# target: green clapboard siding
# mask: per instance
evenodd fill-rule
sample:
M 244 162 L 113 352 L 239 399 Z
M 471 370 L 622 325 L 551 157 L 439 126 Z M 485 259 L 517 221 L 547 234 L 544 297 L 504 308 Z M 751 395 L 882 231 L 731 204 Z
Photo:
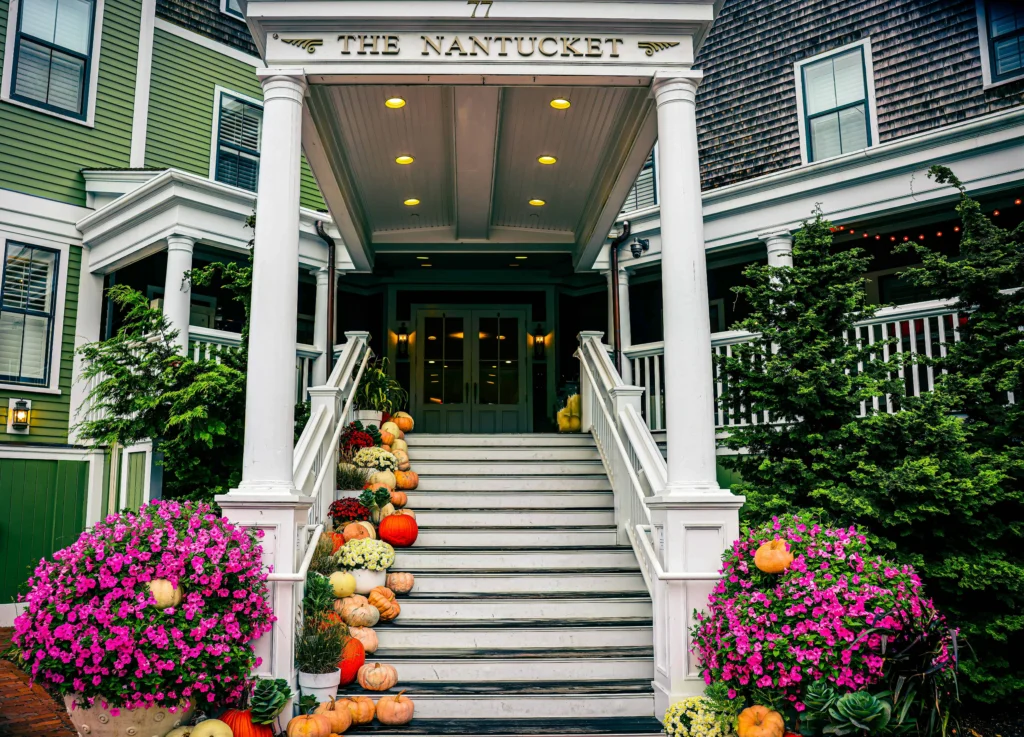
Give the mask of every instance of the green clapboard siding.
M 73 543 L 85 527 L 87 494 L 88 463 L 79 461 L 0 459 L 0 604 L 12 601 L 40 559 Z
M 0 391 L 0 443 L 48 443 L 67 444 L 68 437 L 76 315 L 82 255 L 82 247 L 71 246 L 67 264 L 60 263 L 61 275 L 66 274 L 67 288 L 65 303 L 59 372 L 59 395 L 36 393 L 29 391 Z M 29 398 L 32 402 L 30 433 L 26 435 L 6 433 L 8 398 Z
M 142 452 L 128 453 L 128 473 L 126 493 L 126 507 L 135 512 L 141 507 L 143 500 L 146 470 L 146 453 Z
M 736 471 L 724 468 L 720 463 L 716 467 L 717 480 L 720 488 L 725 489 L 731 489 L 734 484 L 741 480 L 740 474 Z
M 80 172 L 84 168 L 125 167 L 129 165 L 141 0 L 106 1 L 103 15 L 95 127 L 89 127 L 11 104 L 0 102 L 0 187 L 81 206 L 85 205 L 84 180 Z M 9 10 L 9 2 L 0 2 L 0 56 L 7 64 L 5 44 Z
M 204 177 L 211 177 L 211 147 L 216 86 L 256 99 L 262 99 L 262 90 L 253 67 L 240 60 L 222 54 L 157 28 L 155 32 L 146 156 L 146 166 L 156 168 L 176 168 Z M 326 209 L 307 162 L 303 157 L 301 205 L 315 209 Z

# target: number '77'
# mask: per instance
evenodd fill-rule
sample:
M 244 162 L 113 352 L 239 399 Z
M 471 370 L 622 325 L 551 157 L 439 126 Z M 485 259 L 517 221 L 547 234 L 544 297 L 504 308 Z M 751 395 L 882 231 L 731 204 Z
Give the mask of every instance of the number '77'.
M 486 13 L 482 17 L 486 18 L 489 17 L 489 13 L 494 0 L 468 0 L 467 4 L 475 6 L 474 7 L 471 17 L 476 18 L 480 6 L 486 6 Z

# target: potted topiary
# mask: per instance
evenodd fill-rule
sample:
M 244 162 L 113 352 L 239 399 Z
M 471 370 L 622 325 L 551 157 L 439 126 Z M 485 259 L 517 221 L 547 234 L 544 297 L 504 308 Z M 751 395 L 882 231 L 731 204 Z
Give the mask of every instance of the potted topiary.
M 209 505 L 166 501 L 146 504 L 136 513 L 114 514 L 82 533 L 74 544 L 41 561 L 29 579 L 24 611 L 16 618 L 13 640 L 21 667 L 64 699 L 78 733 L 99 736 L 121 734 L 164 735 L 190 718 L 194 704 L 235 703 L 248 688 L 250 671 L 259 663 L 251 643 L 269 631 L 273 620 L 258 534 L 215 515 Z
M 387 570 L 394 564 L 395 552 L 392 546 L 382 541 L 368 538 L 348 540 L 339 550 L 338 559 L 340 567 L 351 572 L 356 581 L 356 593 L 366 595 L 376 587 L 385 585 Z
M 379 426 L 385 414 L 391 415 L 403 408 L 408 400 L 408 394 L 396 380 L 388 374 L 388 358 L 383 358 L 366 367 L 356 393 L 356 407 L 354 419 L 373 422 Z

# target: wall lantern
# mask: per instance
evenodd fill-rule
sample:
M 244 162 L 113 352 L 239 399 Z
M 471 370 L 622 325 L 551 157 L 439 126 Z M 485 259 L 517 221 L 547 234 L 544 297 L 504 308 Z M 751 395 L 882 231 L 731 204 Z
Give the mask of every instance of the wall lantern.
M 534 356 L 535 360 L 541 360 L 544 358 L 545 350 L 545 342 L 546 338 L 543 326 L 538 323 L 536 327 L 533 339 Z
M 401 358 L 408 358 L 408 344 L 409 336 L 407 330 L 407 325 L 403 321 L 397 333 L 397 355 Z
M 31 403 L 23 399 L 11 399 L 9 405 L 9 416 L 8 429 L 13 432 L 25 434 L 29 433 L 31 414 Z

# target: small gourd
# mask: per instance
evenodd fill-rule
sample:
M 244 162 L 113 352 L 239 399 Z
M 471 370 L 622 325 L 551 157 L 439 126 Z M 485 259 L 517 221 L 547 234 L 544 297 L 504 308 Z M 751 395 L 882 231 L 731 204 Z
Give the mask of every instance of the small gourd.
M 738 737 L 782 737 L 784 732 L 784 721 L 782 715 L 762 705 L 755 705 L 743 710 L 738 716 Z
M 392 452 L 396 459 L 398 471 L 408 471 L 411 467 L 411 461 L 407 452 L 403 450 L 396 450 Z
M 774 574 L 781 573 L 789 568 L 793 561 L 794 557 L 783 540 L 776 539 L 762 544 L 755 553 L 754 560 L 756 567 L 765 573 Z
M 288 737 L 330 737 L 330 731 L 331 723 L 325 716 L 318 714 L 308 714 L 294 717 L 288 723 L 286 732 Z
M 372 700 L 366 696 L 349 696 L 343 703 L 349 710 L 354 725 L 370 724 L 373 720 L 375 715 L 375 706 Z
M 386 432 L 390 434 L 395 437 L 398 437 L 401 430 L 399 425 L 393 421 L 383 422 L 379 430 L 383 433 Z
M 325 717 L 331 722 L 331 734 L 343 734 L 352 724 L 352 717 L 346 705 L 342 702 L 337 701 L 332 696 L 329 701 L 321 703 L 315 709 L 314 713 Z
M 399 450 L 408 453 L 408 445 L 406 441 L 399 438 L 400 439 L 395 439 L 391 445 L 391 452 L 397 451 Z
M 376 539 L 376 532 L 374 526 L 370 523 L 365 521 L 352 522 L 345 526 L 342 533 L 345 542 L 352 540 L 368 538 L 371 539 Z
M 354 626 L 349 628 L 349 632 L 350 636 L 359 640 L 362 644 L 366 654 L 371 654 L 375 652 L 379 645 L 378 637 L 374 629 L 367 627 Z
M 382 486 L 390 490 L 396 489 L 396 478 L 394 472 L 387 470 L 384 471 L 377 471 L 370 476 L 367 483 L 366 488 L 374 489 Z
M 383 519 L 395 513 L 395 507 L 390 502 L 381 507 L 372 509 L 371 510 L 371 521 L 379 524 Z
M 380 436 L 382 445 L 386 446 L 390 446 L 395 439 L 397 439 L 397 435 L 393 433 L 386 431 L 382 429 L 380 432 Z
M 370 591 L 368 598 L 369 603 L 378 610 L 380 617 L 380 621 L 387 622 L 395 619 L 400 615 L 401 608 L 395 599 L 395 594 L 389 589 L 385 587 L 376 587 Z
M 161 578 L 154 578 L 148 584 L 151 594 L 156 601 L 156 607 L 162 610 L 171 607 L 177 606 L 181 603 L 183 596 L 180 586 L 174 586 L 169 580 Z
M 397 671 L 393 666 L 376 663 L 372 665 L 366 664 L 359 671 L 358 678 L 358 682 L 363 689 L 370 691 L 385 691 L 394 686 L 397 682 Z
M 387 587 L 397 594 L 408 594 L 413 588 L 415 579 L 413 573 L 401 572 L 395 572 L 387 574 L 386 583 Z
M 218 719 L 206 719 L 195 726 L 191 731 L 191 737 L 233 737 L 232 729 L 224 722 Z
M 385 725 L 402 725 L 407 724 L 412 720 L 414 711 L 414 702 L 403 694 L 403 690 L 396 695 L 392 696 L 388 695 L 380 697 L 376 706 L 376 714 L 378 721 Z
M 417 488 L 419 478 L 417 473 L 411 470 L 405 471 L 399 470 L 394 474 L 396 481 L 396 488 L 400 490 L 413 490 Z
M 395 413 L 392 417 L 392 421 L 405 433 L 411 432 L 414 428 L 414 420 L 407 412 L 402 411 Z
M 350 573 L 346 571 L 336 571 L 330 575 L 329 581 L 333 588 L 335 598 L 341 599 L 353 595 L 356 589 L 356 581 L 354 576 Z
M 406 493 L 402 491 L 390 491 L 390 500 L 392 505 L 397 509 L 404 507 L 408 501 L 408 497 Z
M 368 602 L 367 598 L 360 595 L 354 595 L 334 602 L 335 611 L 340 614 L 345 623 L 350 626 L 372 627 L 379 621 L 380 615 L 379 611 Z

